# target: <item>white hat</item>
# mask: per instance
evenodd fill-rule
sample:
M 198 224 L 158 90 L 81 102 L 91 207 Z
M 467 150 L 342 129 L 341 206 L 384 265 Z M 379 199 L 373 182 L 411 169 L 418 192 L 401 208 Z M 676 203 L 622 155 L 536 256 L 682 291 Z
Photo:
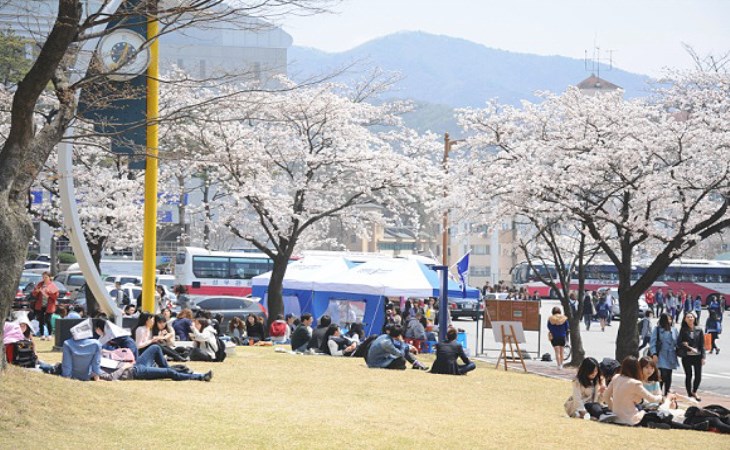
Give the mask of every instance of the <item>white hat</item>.
M 28 316 L 28 312 L 26 311 L 17 311 L 13 314 L 15 314 L 15 321 L 18 325 L 22 324 L 26 324 L 28 327 L 32 329 L 32 325 L 30 320 Z
M 74 340 L 80 340 L 94 337 L 93 334 L 92 327 L 93 327 L 91 319 L 87 319 L 72 327 L 70 331 Z

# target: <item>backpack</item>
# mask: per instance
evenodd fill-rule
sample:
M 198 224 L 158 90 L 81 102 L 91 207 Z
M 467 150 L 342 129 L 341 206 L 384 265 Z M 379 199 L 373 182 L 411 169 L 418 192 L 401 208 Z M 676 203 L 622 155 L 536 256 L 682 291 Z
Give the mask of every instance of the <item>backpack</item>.
M 34 368 L 36 364 L 37 358 L 33 350 L 33 344 L 31 340 L 24 339 L 9 345 L 11 345 L 12 358 L 8 358 L 13 365 L 28 368 Z
M 131 349 L 127 348 L 117 348 L 113 350 L 102 349 L 102 357 L 112 360 L 120 362 L 135 363 L 135 359 L 134 354 Z
M 215 352 L 215 356 L 213 360 L 213 362 L 223 362 L 227 356 L 226 351 L 226 347 L 225 342 L 224 342 L 219 338 L 221 337 L 216 336 L 217 349 Z
M 288 326 L 285 322 L 280 321 L 276 321 L 271 324 L 270 336 L 275 337 L 282 337 L 286 335 L 286 330 Z

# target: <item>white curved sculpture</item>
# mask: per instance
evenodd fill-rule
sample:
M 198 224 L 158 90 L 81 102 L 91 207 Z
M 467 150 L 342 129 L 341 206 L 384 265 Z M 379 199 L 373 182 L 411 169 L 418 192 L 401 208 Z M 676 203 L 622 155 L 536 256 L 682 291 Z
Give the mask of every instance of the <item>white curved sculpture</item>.
M 59 144 L 58 155 L 60 194 L 64 224 L 78 262 L 87 284 L 97 301 L 101 310 L 110 317 L 115 316 L 117 324 L 121 325 L 122 312 L 111 299 L 100 276 L 93 263 L 81 226 L 76 203 L 73 173 L 73 145 L 68 141 Z M 85 76 L 97 45 L 100 38 L 95 38 L 85 42 L 79 52 L 74 69 L 72 82 L 75 82 Z M 118 8 L 122 0 L 111 0 L 103 7 L 102 15 L 112 15 Z M 106 24 L 94 28 L 89 33 L 93 35 L 101 32 Z M 73 128 L 71 127 L 64 133 L 67 138 L 73 135 Z M 78 101 L 81 92 L 76 92 Z

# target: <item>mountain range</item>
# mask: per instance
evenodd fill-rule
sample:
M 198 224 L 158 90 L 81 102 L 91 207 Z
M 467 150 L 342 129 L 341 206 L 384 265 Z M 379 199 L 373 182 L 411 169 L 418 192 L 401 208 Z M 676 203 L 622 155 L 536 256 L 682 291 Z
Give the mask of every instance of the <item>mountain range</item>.
M 414 128 L 440 131 L 446 127 L 454 130 L 453 109 L 463 107 L 481 107 L 490 99 L 497 99 L 500 103 L 517 104 L 522 100 L 537 101 L 536 91 L 562 92 L 570 85 L 576 85 L 592 74 L 586 70 L 584 60 L 558 56 L 544 56 L 512 52 L 491 48 L 464 39 L 421 32 L 400 32 L 372 40 L 347 51 L 336 53 L 330 53 L 311 48 L 294 46 L 288 52 L 290 78 L 299 81 L 344 70 L 335 80 L 350 82 L 362 79 L 376 67 L 389 74 L 396 74 L 401 78 L 384 98 L 412 99 L 418 108 L 406 118 Z M 633 73 L 601 64 L 598 69 L 600 77 L 623 88 L 627 98 L 644 96 L 648 93 L 650 77 Z

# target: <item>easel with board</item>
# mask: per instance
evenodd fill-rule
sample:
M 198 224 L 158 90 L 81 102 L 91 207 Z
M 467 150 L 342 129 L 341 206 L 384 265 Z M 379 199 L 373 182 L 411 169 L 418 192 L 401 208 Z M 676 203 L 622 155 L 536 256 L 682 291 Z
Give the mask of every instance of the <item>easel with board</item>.
M 515 363 L 518 358 L 522 366 L 524 371 L 527 372 L 525 364 L 519 344 L 526 342 L 522 323 L 517 321 L 493 321 L 492 326 L 494 334 L 495 342 L 502 343 L 501 353 L 497 361 L 496 368 L 498 369 L 502 360 L 506 372 L 508 369 L 508 363 L 507 346 L 509 348 L 511 363 Z M 517 357 L 515 357 L 515 347 Z

